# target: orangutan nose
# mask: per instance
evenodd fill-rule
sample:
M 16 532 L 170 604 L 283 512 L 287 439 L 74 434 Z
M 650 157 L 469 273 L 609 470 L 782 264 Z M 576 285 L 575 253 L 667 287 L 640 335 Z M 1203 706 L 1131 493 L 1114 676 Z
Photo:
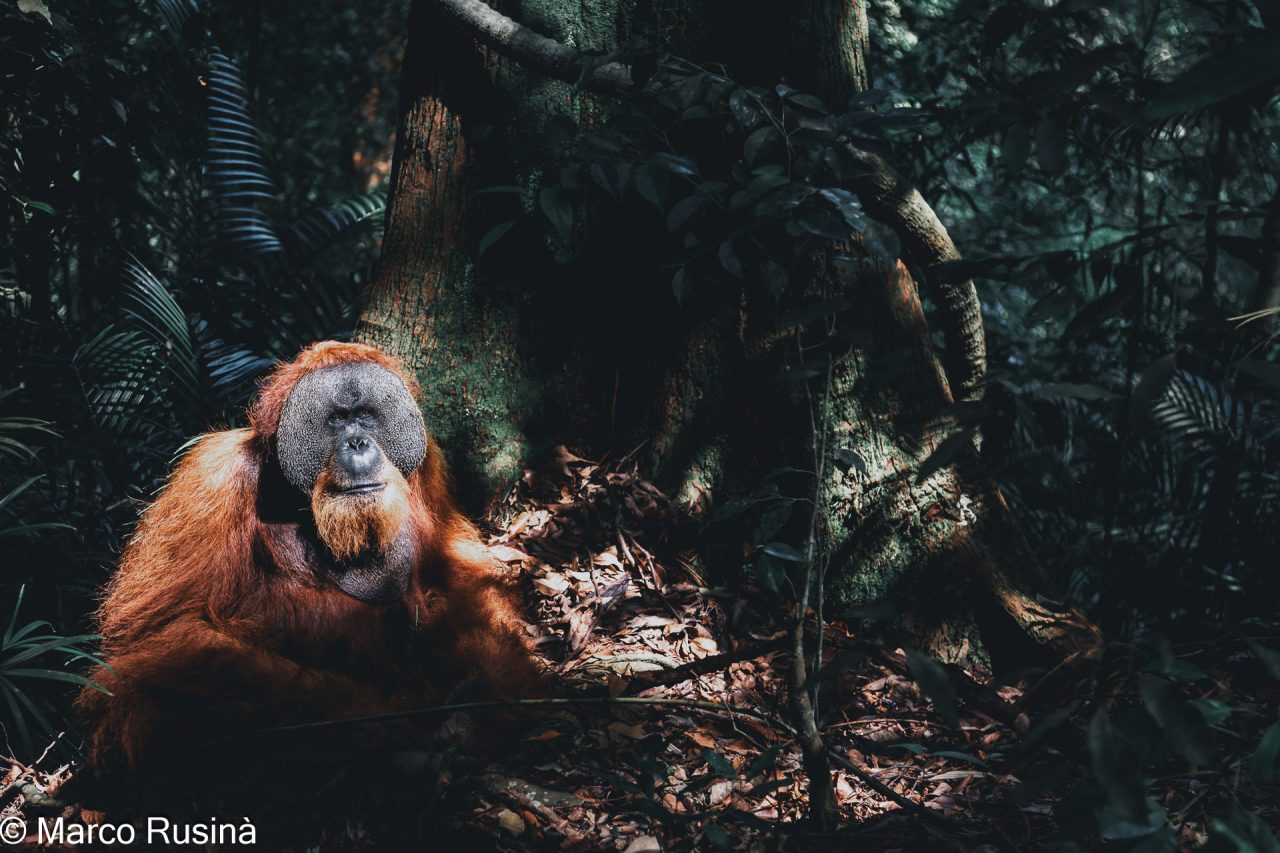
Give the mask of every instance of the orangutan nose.
M 352 478 L 360 478 L 374 473 L 378 470 L 381 460 L 381 455 L 376 445 L 368 435 L 356 434 L 343 437 L 337 456 L 339 464 Z

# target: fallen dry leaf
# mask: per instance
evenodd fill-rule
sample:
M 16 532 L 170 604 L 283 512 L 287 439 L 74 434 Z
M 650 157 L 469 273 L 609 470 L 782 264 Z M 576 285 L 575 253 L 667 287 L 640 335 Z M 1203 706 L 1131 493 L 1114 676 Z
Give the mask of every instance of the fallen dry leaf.
M 513 836 L 518 836 L 524 832 L 525 828 L 525 822 L 519 815 L 512 811 L 504 808 L 497 815 L 497 820 L 500 827 Z
M 544 590 L 546 594 L 553 595 L 558 595 L 570 587 L 569 581 L 562 576 L 555 574 L 551 574 L 546 576 L 535 579 L 534 584 Z
M 700 746 L 707 748 L 717 748 L 717 742 L 715 738 L 699 730 L 695 729 L 685 733 L 689 738 Z
M 501 544 L 489 545 L 489 552 L 498 560 L 504 562 L 521 562 L 528 558 L 527 554 L 510 546 Z
M 636 725 L 631 725 L 616 721 L 609 724 L 608 728 L 612 732 L 631 739 L 638 740 L 647 736 L 648 732 L 640 726 Z

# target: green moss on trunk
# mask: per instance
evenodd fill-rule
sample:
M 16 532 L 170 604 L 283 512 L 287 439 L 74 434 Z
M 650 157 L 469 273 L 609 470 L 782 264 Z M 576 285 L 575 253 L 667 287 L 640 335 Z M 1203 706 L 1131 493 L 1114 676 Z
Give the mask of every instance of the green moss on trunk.
M 677 309 L 654 260 L 637 251 L 636 225 L 605 210 L 578 211 L 571 233 L 558 233 L 543 220 L 537 200 L 542 174 L 558 167 L 569 149 L 553 126 L 595 124 L 608 106 L 560 82 L 544 79 L 477 47 L 420 0 L 414 6 L 385 245 L 358 335 L 404 358 L 421 382 L 426 422 L 443 446 L 473 508 L 502 494 L 523 465 L 539 462 L 553 444 L 567 442 L 590 454 L 633 452 L 682 503 L 701 512 L 757 487 L 777 467 L 811 468 L 808 404 L 783 380 L 797 350 L 794 332 L 777 329 L 778 305 L 751 281 L 732 299 L 714 287 Z M 856 282 L 818 257 L 806 290 L 849 293 L 862 325 L 858 342 L 833 362 L 828 464 L 818 503 L 834 612 L 889 598 L 908 606 L 913 626 L 950 659 L 977 657 L 970 604 L 984 596 L 1007 622 L 1063 655 L 1089 647 L 1091 635 L 1070 611 L 1041 604 L 1034 594 L 1040 582 L 999 492 L 982 474 L 974 450 L 917 484 L 917 470 L 954 427 L 948 416 L 951 394 L 933 352 L 915 284 L 903 266 L 864 273 Z M 497 5 L 536 29 L 580 49 L 609 50 L 639 31 L 674 52 L 703 62 L 726 59 L 740 80 L 769 83 L 784 75 L 837 103 L 864 86 L 865 8 L 859 4 L 749 2 L 735 9 L 685 0 L 534 0 Z M 731 525 L 711 530 L 703 552 L 731 572 L 740 569 L 743 538 L 756 545 L 759 531 L 736 536 Z M 477 249 L 483 235 L 506 218 L 519 224 L 482 258 Z M 507 212 L 494 208 L 480 190 L 498 185 L 520 188 Z M 767 535 L 786 532 L 785 514 L 776 514 Z

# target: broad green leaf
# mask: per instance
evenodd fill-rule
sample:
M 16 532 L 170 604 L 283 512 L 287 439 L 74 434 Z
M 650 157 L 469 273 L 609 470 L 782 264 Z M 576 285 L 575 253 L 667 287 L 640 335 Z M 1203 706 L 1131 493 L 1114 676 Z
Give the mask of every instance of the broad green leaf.
M 636 191 L 642 198 L 656 207 L 659 211 L 663 211 L 670 184 L 670 176 L 666 170 L 652 166 L 646 163 L 638 168 L 635 173 L 634 183 Z
M 712 770 L 721 775 L 731 778 L 737 778 L 738 774 L 731 761 L 721 754 L 709 748 L 704 748 L 701 753 L 704 760 Z
M 694 162 L 686 156 L 679 156 L 664 152 L 655 153 L 650 159 L 650 162 L 672 174 L 687 177 L 696 177 L 697 171 Z
M 759 799 L 769 795 L 780 789 L 792 785 L 792 780 L 788 777 L 784 777 L 776 779 L 766 780 L 748 790 L 746 796 L 753 799 Z
M 726 831 L 718 823 L 709 823 L 703 831 L 703 838 L 716 848 L 721 849 L 730 849 L 731 845 L 731 841 Z
M 982 760 L 969 754 L 957 751 L 944 750 L 932 752 L 932 756 L 948 758 L 977 766 L 986 770 L 990 770 L 989 766 Z
M 1064 343 L 1073 341 L 1091 331 L 1107 319 L 1121 312 L 1137 294 L 1131 289 L 1117 287 L 1082 308 L 1067 325 L 1061 338 Z
M 959 726 L 959 718 L 958 703 L 954 687 L 944 666 L 931 656 L 910 649 L 906 651 L 908 666 L 912 676 L 922 691 L 933 703 L 934 707 L 947 724 L 954 728 Z
M 766 553 L 758 554 L 753 562 L 754 575 L 758 583 L 767 590 L 774 593 L 780 592 L 786 577 L 786 572 L 783 566 L 776 561 L 771 559 Z
M 1280 36 L 1273 34 L 1259 34 L 1245 40 L 1243 44 L 1229 48 L 1198 62 L 1159 91 L 1142 109 L 1142 120 L 1151 122 L 1202 109 L 1260 86 L 1280 81 Z
M 758 165 L 765 156 L 769 154 L 774 145 L 781 141 L 781 135 L 776 128 L 771 125 L 767 125 L 752 132 L 747 138 L 743 147 L 744 158 L 750 167 Z
M 1251 757 L 1248 765 L 1250 773 L 1258 783 L 1269 783 L 1277 779 L 1277 760 L 1280 756 L 1280 721 L 1276 721 L 1265 730 L 1254 753 Z
M 1274 833 L 1258 815 L 1242 808 L 1238 802 L 1234 802 L 1225 820 L 1214 817 L 1210 824 L 1212 842 L 1217 835 L 1230 842 L 1237 853 L 1280 853 L 1280 843 Z
M 1140 685 L 1144 705 L 1165 732 L 1174 750 L 1196 766 L 1206 766 L 1212 758 L 1212 737 L 1205 718 L 1193 707 L 1179 696 L 1173 684 L 1165 679 L 1154 676 L 1144 676 Z
M 744 271 L 741 259 L 737 252 L 732 240 L 727 239 L 721 243 L 717 253 L 721 266 L 728 272 L 735 277 L 742 277 Z
M 1220 700 L 1212 699 L 1194 699 L 1189 702 L 1205 719 L 1206 723 L 1211 727 L 1219 725 L 1231 716 L 1237 709 Z
M 1051 732 L 1068 719 L 1075 710 L 1077 702 L 1068 707 L 1058 709 L 1048 714 L 1034 723 L 1022 739 L 1018 749 L 1020 753 L 1027 754 Z
M 515 220 L 509 220 L 493 227 L 481 238 L 478 248 L 478 255 L 482 256 L 507 233 L 508 233 L 515 224 Z
M 1134 760 L 1133 751 L 1126 742 L 1124 736 L 1114 728 L 1104 710 L 1099 710 L 1091 720 L 1088 733 L 1088 744 L 1091 770 L 1105 804 L 1099 811 L 1098 818 L 1105 832 L 1110 831 L 1121 834 L 1133 832 L 1133 827 L 1143 827 L 1146 831 L 1137 831 L 1137 836 L 1153 832 L 1151 806 L 1142 778 L 1140 766 Z
M 778 754 L 790 744 L 780 743 L 772 746 L 763 751 L 748 767 L 744 773 L 744 777 L 749 780 L 753 779 L 760 775 L 766 770 L 774 766 Z
M 768 555 L 775 558 L 792 562 L 803 563 L 807 561 L 807 558 L 793 547 L 784 543 L 778 542 L 772 542 L 765 544 L 762 548 L 763 552 Z
M 539 197 L 540 207 L 562 238 L 567 241 L 571 235 L 573 224 L 573 210 L 571 202 L 567 194 L 561 189 L 554 187 L 544 187 L 540 190 Z
M 1272 678 L 1280 680 L 1280 653 L 1261 645 L 1251 639 L 1245 638 L 1248 644 L 1265 670 Z
M 665 225 L 668 231 L 675 232 L 679 230 L 684 226 L 703 203 L 704 197 L 698 194 L 694 194 L 679 201 L 668 212 Z

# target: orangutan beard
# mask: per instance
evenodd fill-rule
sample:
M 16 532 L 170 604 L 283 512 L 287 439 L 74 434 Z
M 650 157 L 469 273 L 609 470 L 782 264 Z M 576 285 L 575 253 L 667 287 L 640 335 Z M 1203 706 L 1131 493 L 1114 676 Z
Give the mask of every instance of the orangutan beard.
M 385 465 L 385 487 L 375 493 L 347 494 L 335 490 L 332 476 L 328 470 L 321 473 L 313 490 L 311 504 L 312 512 L 319 537 L 338 561 L 347 561 L 364 554 L 385 552 L 398 536 L 410 514 L 410 490 L 407 481 L 394 466 Z

